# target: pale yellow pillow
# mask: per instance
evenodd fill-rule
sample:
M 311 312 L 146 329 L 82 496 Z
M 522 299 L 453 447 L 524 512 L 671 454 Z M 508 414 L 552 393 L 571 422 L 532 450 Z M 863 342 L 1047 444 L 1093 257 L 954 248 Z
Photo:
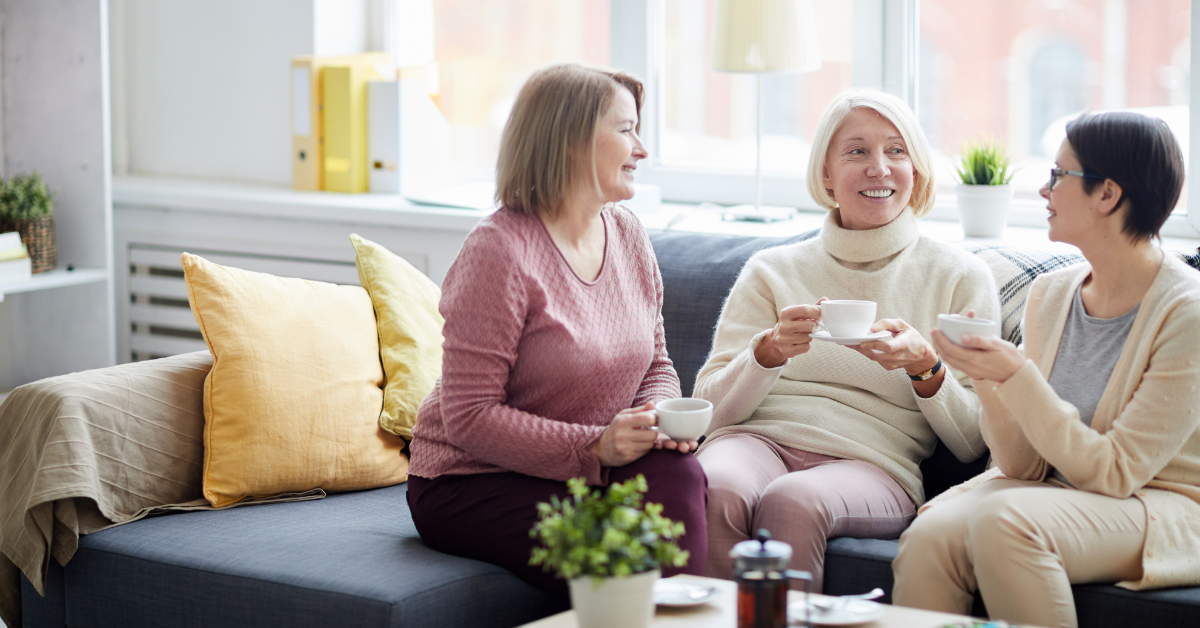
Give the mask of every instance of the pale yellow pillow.
M 250 496 L 259 497 L 311 489 L 354 490 L 401 483 L 407 479 L 408 460 L 401 451 L 405 442 L 379 428 L 378 418 L 383 399 L 383 373 L 379 359 L 377 332 L 370 299 L 363 288 L 286 278 L 221 266 L 185 252 L 181 257 L 192 309 L 215 361 L 204 383 L 204 446 L 203 495 L 213 506 L 225 506 Z
M 441 371 L 443 319 L 438 310 L 440 291 L 436 284 L 402 258 L 380 245 L 352 233 L 351 240 L 357 252 L 356 262 L 360 281 L 370 295 L 374 307 L 380 341 L 379 352 L 387 379 L 383 410 L 379 417 L 380 426 L 387 431 L 410 440 L 419 405 L 432 388 Z

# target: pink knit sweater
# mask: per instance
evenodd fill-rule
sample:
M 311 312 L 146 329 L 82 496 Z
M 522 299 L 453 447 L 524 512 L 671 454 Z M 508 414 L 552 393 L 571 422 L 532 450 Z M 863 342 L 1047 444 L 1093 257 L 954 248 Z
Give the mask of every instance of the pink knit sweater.
M 680 395 L 679 381 L 666 351 L 661 313 L 662 281 L 651 245 L 639 221 L 625 208 L 611 204 L 602 210 L 606 236 L 603 267 L 594 283 L 584 282 L 572 271 L 539 219 L 502 209 L 480 223 L 469 236 L 444 281 L 440 309 L 445 319 L 442 377 L 421 406 L 413 433 L 410 473 L 422 478 L 507 471 L 556 480 L 582 476 L 593 486 L 604 481 L 599 459 L 588 451 L 619 410 Z

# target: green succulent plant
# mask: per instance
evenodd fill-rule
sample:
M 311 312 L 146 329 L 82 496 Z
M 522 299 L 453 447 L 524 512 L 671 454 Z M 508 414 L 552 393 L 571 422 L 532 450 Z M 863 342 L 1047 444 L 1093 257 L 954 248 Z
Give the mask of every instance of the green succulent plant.
M 1002 143 L 992 138 L 964 143 L 961 160 L 956 169 L 961 183 L 967 185 L 1006 185 L 1010 182 L 1015 172 L 1010 170 L 1012 164 L 1011 159 Z
M 564 580 L 589 575 L 598 580 L 607 577 L 623 577 L 668 566 L 682 567 L 687 564 L 689 552 L 679 548 L 676 542 L 684 533 L 684 524 L 662 517 L 663 505 L 655 503 L 642 504 L 643 495 L 648 489 L 644 475 L 607 488 L 589 491 L 583 478 L 574 478 L 567 481 L 569 495 L 565 500 L 552 495 L 549 503 L 537 503 L 539 520 L 529 532 L 541 545 L 532 549 L 530 565 L 543 565 L 545 571 L 555 570 Z
M 0 182 L 0 219 L 25 220 L 50 215 L 53 211 L 53 194 L 37 172 L 26 175 L 17 175 Z

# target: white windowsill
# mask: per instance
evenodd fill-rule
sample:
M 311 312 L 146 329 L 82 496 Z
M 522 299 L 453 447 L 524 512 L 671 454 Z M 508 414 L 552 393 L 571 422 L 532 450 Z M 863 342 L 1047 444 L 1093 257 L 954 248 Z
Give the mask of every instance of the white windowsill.
M 325 192 L 303 192 L 281 187 L 145 177 L 120 177 L 113 180 L 113 201 L 115 206 L 141 206 L 173 211 L 193 211 L 216 212 L 248 216 L 301 219 L 327 222 L 372 224 L 468 232 L 488 211 L 414 204 L 395 194 L 348 194 Z M 753 236 L 792 236 L 820 227 L 826 215 L 823 210 L 799 210 L 792 220 L 766 223 L 721 220 L 719 208 L 707 204 L 663 203 L 658 209 L 637 214 L 647 229 L 663 229 L 670 225 L 670 230 Z M 947 200 L 939 203 L 931 214 L 919 222 L 923 235 L 940 241 L 1019 246 L 1066 252 L 1078 252 L 1073 246 L 1048 241 L 1045 225 L 1045 210 L 1030 203 L 1015 205 L 1009 226 L 1002 238 L 965 238 L 957 219 L 957 208 Z M 1172 217 L 1163 240 L 1165 249 L 1193 252 L 1200 244 L 1194 230 L 1184 217 Z

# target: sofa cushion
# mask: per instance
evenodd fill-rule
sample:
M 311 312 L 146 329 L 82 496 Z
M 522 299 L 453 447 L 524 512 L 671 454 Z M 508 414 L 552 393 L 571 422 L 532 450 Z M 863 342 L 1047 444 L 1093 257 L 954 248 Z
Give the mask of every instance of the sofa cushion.
M 663 312 L 667 349 L 679 376 L 682 394 L 689 397 L 692 393 L 697 373 L 708 357 L 716 324 L 728 295 L 745 262 L 756 252 L 774 247 L 806 240 L 819 235 L 818 229 L 797 236 L 785 238 L 754 237 L 662 231 L 649 231 L 664 283 Z
M 223 507 L 245 498 L 316 489 L 354 490 L 403 482 L 407 476 L 407 460 L 402 453 L 403 440 L 382 430 L 378 423 L 383 401 L 383 379 L 375 317 L 369 296 L 363 288 L 281 277 L 221 266 L 184 252 L 182 260 L 191 307 L 214 360 L 204 385 L 204 444 L 203 495 L 213 506 Z
M 222 511 L 191 512 L 147 519 L 86 536 L 65 572 L 66 621 L 71 626 L 292 626 L 513 626 L 565 609 L 566 601 L 535 588 L 499 566 L 437 553 L 421 543 L 406 505 L 407 484 L 372 490 L 331 495 L 322 500 L 259 505 Z
M 441 370 L 444 319 L 439 312 L 440 289 L 427 277 L 403 259 L 378 244 L 351 233 L 350 239 L 356 251 L 356 267 L 362 285 L 370 295 L 378 329 L 380 358 L 386 375 L 383 408 L 379 418 L 380 426 L 389 432 L 411 441 L 418 409 L 425 396 L 431 391 Z

